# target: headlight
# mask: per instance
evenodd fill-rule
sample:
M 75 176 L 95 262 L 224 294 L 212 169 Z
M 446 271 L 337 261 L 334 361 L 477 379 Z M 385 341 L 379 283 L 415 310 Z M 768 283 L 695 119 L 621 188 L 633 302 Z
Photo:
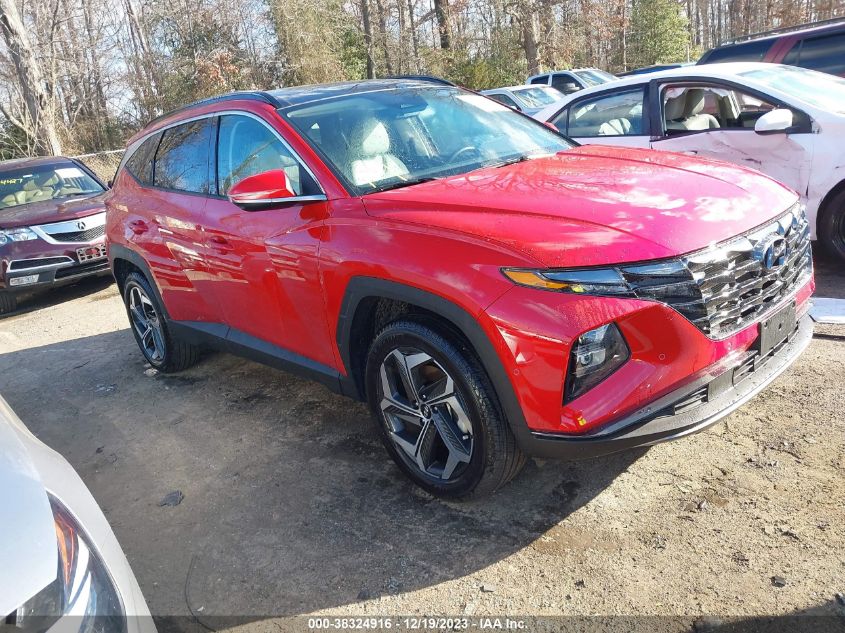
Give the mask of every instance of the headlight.
M 26 633 L 42 633 L 60 621 L 68 625 L 61 629 L 78 633 L 126 633 L 126 621 L 119 595 L 107 571 L 87 537 L 70 514 L 58 501 L 51 497 L 50 503 L 53 510 L 58 552 L 58 563 L 57 578 L 44 589 L 21 606 L 5 620 Z
M 533 270 L 505 268 L 502 273 L 515 283 L 519 285 L 567 293 L 633 297 L 634 295 L 628 284 L 619 271 L 614 268 L 596 268 L 576 270 Z
M 611 323 L 582 334 L 574 343 L 571 350 L 564 395 L 564 405 L 597 385 L 627 361 L 630 356 L 630 351 L 621 333 L 616 325 Z
M 0 230 L 0 245 L 3 245 L 9 242 L 25 241 L 38 239 L 38 235 L 29 228 L 24 227 L 22 228 Z

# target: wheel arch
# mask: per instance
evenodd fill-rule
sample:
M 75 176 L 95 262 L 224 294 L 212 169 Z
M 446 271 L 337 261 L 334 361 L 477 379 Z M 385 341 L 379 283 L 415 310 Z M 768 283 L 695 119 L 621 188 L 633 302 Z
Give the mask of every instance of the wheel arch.
M 123 286 L 128 275 L 137 271 L 147 279 L 166 318 L 170 318 L 154 277 L 148 265 L 138 253 L 124 246 L 116 244 L 109 244 L 109 257 L 112 273 L 122 295 L 123 293 Z
M 834 198 L 845 190 L 845 178 L 832 187 L 822 198 L 819 204 L 816 222 L 816 228 L 818 229 L 821 217 L 827 210 L 828 206 Z
M 475 355 L 489 378 L 510 426 L 519 443 L 530 434 L 522 410 L 507 372 L 498 355 L 492 342 L 474 315 L 448 299 L 415 287 L 392 281 L 370 277 L 354 277 L 350 281 L 345 292 L 337 325 L 336 338 L 342 362 L 347 370 L 352 393 L 346 394 L 361 400 L 366 400 L 364 373 L 367 352 L 379 329 L 396 318 L 408 314 L 421 315 L 434 320 L 449 329 L 461 339 Z

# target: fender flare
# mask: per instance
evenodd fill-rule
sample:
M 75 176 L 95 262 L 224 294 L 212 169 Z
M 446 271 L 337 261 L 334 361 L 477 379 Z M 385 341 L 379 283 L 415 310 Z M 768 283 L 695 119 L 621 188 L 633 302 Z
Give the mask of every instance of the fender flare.
M 531 435 L 524 414 L 506 370 L 491 341 L 474 316 L 458 305 L 439 295 L 405 284 L 373 277 L 353 277 L 348 283 L 341 306 L 336 333 L 337 344 L 344 367 L 351 372 L 352 364 L 352 328 L 356 310 L 363 300 L 371 298 L 389 299 L 408 303 L 427 310 L 444 318 L 463 335 L 473 348 L 491 382 L 510 427 L 521 447 L 531 442 Z
M 115 260 L 125 260 L 140 270 L 149 283 L 166 318 L 171 319 L 161 295 L 157 282 L 148 265 L 141 255 L 125 246 L 118 244 L 110 244 L 108 248 L 108 255 L 111 270 L 116 282 L 122 293 L 122 289 L 119 285 L 119 281 L 115 275 Z

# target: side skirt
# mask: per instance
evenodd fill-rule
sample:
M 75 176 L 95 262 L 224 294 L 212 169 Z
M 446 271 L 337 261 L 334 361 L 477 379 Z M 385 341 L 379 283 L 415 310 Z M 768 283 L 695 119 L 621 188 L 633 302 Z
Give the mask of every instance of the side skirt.
M 352 397 L 356 397 L 357 392 L 352 381 L 332 368 L 248 334 L 219 323 L 188 321 L 170 321 L 169 326 L 174 335 L 195 345 L 211 348 L 245 358 L 295 375 L 322 383 L 335 393 Z

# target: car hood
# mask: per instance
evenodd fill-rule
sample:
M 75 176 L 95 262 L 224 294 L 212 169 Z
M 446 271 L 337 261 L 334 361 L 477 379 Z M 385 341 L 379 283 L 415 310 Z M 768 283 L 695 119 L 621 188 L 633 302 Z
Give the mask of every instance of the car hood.
M 363 198 L 369 215 L 462 232 L 505 245 L 548 267 L 603 265 L 677 256 L 697 250 L 755 228 L 788 209 L 798 198 L 794 192 L 758 172 L 740 166 L 673 153 L 598 146 L 586 146 L 500 168 L 487 168 L 406 188 L 372 194 Z
M 104 209 L 102 198 L 105 192 L 88 197 L 72 198 L 61 200 L 49 200 L 0 209 L 0 228 L 11 228 L 63 221 L 87 216 Z
M 37 441 L 16 418 L 4 401 L 0 397 L 0 502 L 4 515 L 0 525 L 0 559 L 2 566 L 0 573 L 0 614 L 9 614 L 40 591 L 56 578 L 58 561 L 57 542 L 52 511 L 44 487 L 26 445 Z

